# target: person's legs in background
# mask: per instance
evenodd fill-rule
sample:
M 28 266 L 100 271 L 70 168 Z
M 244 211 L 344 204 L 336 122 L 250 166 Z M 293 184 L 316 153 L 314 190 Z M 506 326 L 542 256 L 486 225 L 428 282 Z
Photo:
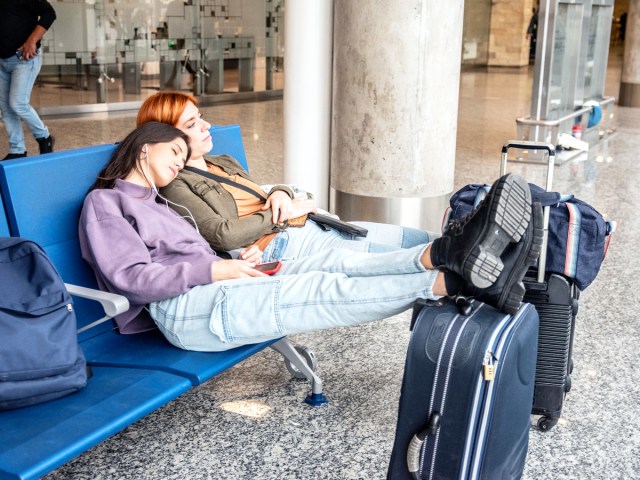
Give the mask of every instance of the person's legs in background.
M 26 150 L 24 142 L 24 136 L 20 119 L 12 109 L 9 102 L 12 82 L 12 74 L 20 60 L 13 57 L 6 59 L 0 59 L 0 109 L 2 113 L 2 118 L 9 141 L 9 153 L 4 159 L 18 158 L 26 155 Z
M 10 125 L 6 125 L 7 131 L 10 138 L 10 153 L 18 154 L 26 151 L 24 143 L 24 136 L 20 119 L 24 122 L 34 136 L 39 145 L 40 154 L 52 152 L 54 145 L 54 139 L 50 134 L 48 129 L 30 104 L 31 91 L 41 68 L 42 58 L 40 53 L 28 61 L 11 57 L 10 59 L 4 60 L 10 81 L 9 90 L 2 93 L 7 95 L 6 102 L 3 97 L 2 102 L 8 104 L 8 109 L 14 115 L 10 121 Z M 3 105 L 3 118 L 5 109 Z

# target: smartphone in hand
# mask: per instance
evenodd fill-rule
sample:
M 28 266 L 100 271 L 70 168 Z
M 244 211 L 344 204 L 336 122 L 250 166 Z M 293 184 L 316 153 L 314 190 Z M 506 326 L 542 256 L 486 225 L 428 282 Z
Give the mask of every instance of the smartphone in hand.
M 268 275 L 272 275 L 279 271 L 282 265 L 280 261 L 271 262 L 258 264 L 253 268 L 264 273 Z

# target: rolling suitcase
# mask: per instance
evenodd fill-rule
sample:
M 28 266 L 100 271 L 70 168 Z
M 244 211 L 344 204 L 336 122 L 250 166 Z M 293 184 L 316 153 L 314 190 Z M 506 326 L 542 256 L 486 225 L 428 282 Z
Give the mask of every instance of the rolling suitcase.
M 542 283 L 535 277 L 525 277 L 524 282 L 526 290 L 524 301 L 533 304 L 538 312 L 540 323 L 533 403 L 531 413 L 535 415 L 541 415 L 537 422 L 538 428 L 542 431 L 547 431 L 557 424 L 562 411 L 565 395 L 571 389 L 571 375 L 573 367 L 572 350 L 576 316 L 578 308 L 579 290 L 568 278 L 555 273 L 545 273 Z
M 524 468 L 529 436 L 531 403 L 533 393 L 539 316 L 531 305 L 524 303 L 515 315 L 508 315 L 476 300 L 467 301 L 461 306 L 452 300 L 444 298 L 437 302 L 416 302 L 402 386 L 395 440 L 387 476 L 388 480 L 405 479 L 475 479 L 519 478 Z
M 524 301 L 534 305 L 539 315 L 538 349 L 533 403 L 531 413 L 535 415 L 541 415 L 537 422 L 538 428 L 542 431 L 547 431 L 557 424 L 562 411 L 565 395 L 571 389 L 572 358 L 573 338 L 580 290 L 570 279 L 560 274 L 545 272 L 550 206 L 544 207 L 544 230 L 543 243 L 537 269 L 530 270 L 524 280 L 526 290 Z M 545 189 L 551 192 L 555 159 L 555 150 L 552 145 L 543 143 L 510 141 L 502 147 L 501 168 L 501 175 L 506 173 L 507 155 L 509 148 L 515 148 L 533 150 L 546 150 L 548 154 L 548 169 Z

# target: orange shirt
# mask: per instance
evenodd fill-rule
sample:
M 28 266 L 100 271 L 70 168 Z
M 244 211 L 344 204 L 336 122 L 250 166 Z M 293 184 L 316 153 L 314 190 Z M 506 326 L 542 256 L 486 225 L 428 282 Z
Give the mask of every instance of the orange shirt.
M 238 183 L 255 191 L 265 199 L 262 201 L 250 193 L 240 188 L 225 183 L 221 183 L 222 187 L 230 193 L 235 200 L 238 212 L 240 218 L 259 212 L 266 202 L 266 195 L 259 185 L 246 179 L 240 175 L 230 175 L 221 168 L 213 164 L 207 163 L 208 171 L 213 174 L 227 178 L 233 182 Z M 277 235 L 274 233 L 263 235 L 253 243 L 263 252 L 270 242 Z
M 261 201 L 255 196 L 244 190 L 225 183 L 221 183 L 222 187 L 230 193 L 234 199 L 236 203 L 238 211 L 238 216 L 241 218 L 260 211 L 266 201 L 266 195 L 260 186 L 251 181 L 246 179 L 240 175 L 230 175 L 221 168 L 207 162 L 208 171 L 213 174 L 227 178 L 232 181 L 245 186 L 255 191 L 265 199 Z

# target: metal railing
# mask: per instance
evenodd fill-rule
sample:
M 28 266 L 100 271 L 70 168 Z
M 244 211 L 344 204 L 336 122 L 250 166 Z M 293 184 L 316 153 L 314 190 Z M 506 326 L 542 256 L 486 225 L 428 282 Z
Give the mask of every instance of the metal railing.
M 523 126 L 534 127 L 543 127 L 551 129 L 560 129 L 560 126 L 581 116 L 586 117 L 581 123 L 587 124 L 588 120 L 588 116 L 593 110 L 593 106 L 586 106 L 569 113 L 555 120 L 539 120 L 533 119 L 529 116 L 521 117 L 516 118 L 518 137 L 522 137 L 521 133 Z M 609 123 L 612 116 L 609 110 L 609 106 L 615 104 L 615 97 L 606 97 L 599 101 L 599 106 L 603 109 L 602 122 L 603 139 L 607 137 L 611 130 Z M 555 138 L 540 138 L 539 132 L 536 132 L 535 138 L 519 138 L 525 140 L 549 141 L 555 144 L 557 143 L 557 137 L 559 132 L 556 131 Z M 549 137 L 554 137 L 554 135 L 549 135 Z

